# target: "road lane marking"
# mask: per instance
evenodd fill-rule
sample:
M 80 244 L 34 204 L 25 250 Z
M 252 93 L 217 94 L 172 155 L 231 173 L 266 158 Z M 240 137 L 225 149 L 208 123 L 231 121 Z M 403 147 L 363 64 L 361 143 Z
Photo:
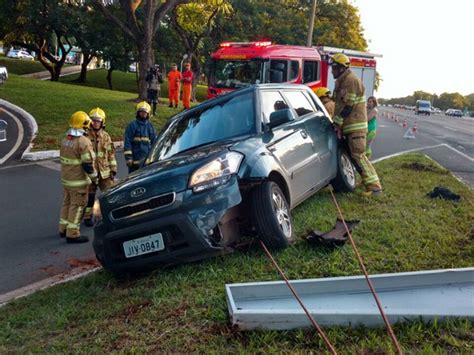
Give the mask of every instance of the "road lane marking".
M 474 158 L 472 158 L 469 156 L 463 153 L 447 144 L 443 144 L 443 145 L 452 150 L 460 155 L 464 157 L 472 162 L 474 162 Z
M 4 163 L 12 154 L 14 154 L 19 147 L 23 139 L 24 133 L 24 131 L 23 126 L 18 118 L 9 112 L 2 108 L 0 108 L 0 112 L 3 112 L 13 118 L 18 127 L 18 132 L 19 132 L 16 143 L 15 144 L 9 152 L 1 159 L 0 160 L 0 165 Z
M 443 126 L 445 128 L 452 131 L 457 132 L 458 132 L 458 130 L 450 128 L 451 127 Z
M 61 164 L 54 161 L 50 161 L 46 160 L 47 161 L 41 161 L 36 163 L 36 165 L 37 165 L 50 169 L 58 171 L 61 171 Z

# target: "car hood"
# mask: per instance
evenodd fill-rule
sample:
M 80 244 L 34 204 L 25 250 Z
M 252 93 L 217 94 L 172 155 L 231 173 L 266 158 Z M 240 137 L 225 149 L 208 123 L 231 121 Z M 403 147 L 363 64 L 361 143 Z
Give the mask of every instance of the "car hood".
M 105 193 L 101 198 L 101 202 L 116 206 L 133 203 L 156 196 L 173 192 L 177 193 L 187 189 L 190 176 L 195 170 L 226 151 L 231 144 L 217 144 L 204 147 L 200 147 L 174 156 L 168 159 L 156 162 L 142 168 L 131 174 Z

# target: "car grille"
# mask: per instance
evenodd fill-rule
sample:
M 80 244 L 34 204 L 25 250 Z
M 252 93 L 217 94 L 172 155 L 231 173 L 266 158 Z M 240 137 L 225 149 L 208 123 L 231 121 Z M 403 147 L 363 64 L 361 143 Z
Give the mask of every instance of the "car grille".
M 154 197 L 150 199 L 121 207 L 112 211 L 112 215 L 113 219 L 119 219 L 128 217 L 148 212 L 155 209 L 160 208 L 171 205 L 175 199 L 175 193 L 173 192 L 162 195 Z

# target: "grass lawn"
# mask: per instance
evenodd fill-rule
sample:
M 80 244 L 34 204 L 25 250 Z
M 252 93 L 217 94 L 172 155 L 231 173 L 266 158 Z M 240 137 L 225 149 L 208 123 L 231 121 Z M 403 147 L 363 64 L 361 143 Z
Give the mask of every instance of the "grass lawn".
M 9 58 L 2 56 L 0 59 L 0 66 L 4 66 L 7 68 L 9 75 L 12 74 L 22 75 L 27 74 L 43 71 L 47 69 L 38 61 L 34 61 L 22 59 Z
M 200 262 L 180 266 L 125 280 L 114 279 L 108 272 L 101 271 L 70 283 L 56 286 L 6 305 L 0 312 L 0 353 L 54 352 L 63 353 L 75 352 L 106 353 L 113 351 L 137 352 L 260 353 L 320 353 L 325 351 L 323 343 L 313 330 L 240 332 L 230 326 L 224 290 L 224 283 L 277 280 L 279 276 L 258 245 L 254 244 L 249 250 Z M 338 199 L 346 218 L 362 220 L 353 234 L 371 274 L 473 266 L 474 257 L 474 192 L 427 158 L 413 154 L 386 160 L 376 165 L 384 187 L 384 195 L 376 199 L 365 199 L 355 194 L 338 194 Z M 405 353 L 472 353 L 474 349 L 474 327 L 469 321 L 458 320 L 444 323 L 425 324 L 419 321 L 393 326 Z M 349 244 L 334 250 L 312 247 L 300 239 L 294 246 L 273 254 L 289 277 L 295 279 L 361 274 Z M 393 353 L 394 349 L 384 328 L 368 329 L 363 328 L 325 327 L 328 337 L 341 354 Z M 320 192 L 293 211 L 297 235 L 302 238 L 308 229 L 328 230 L 335 221 L 337 214 L 327 189 Z M 426 197 L 426 193 L 439 185 L 446 186 L 463 197 L 458 203 Z
M 70 75 L 60 78 L 61 82 L 99 88 L 108 89 L 108 84 L 106 79 L 107 71 L 106 69 L 99 69 L 88 72 L 86 82 L 81 84 L 74 82 L 79 76 L 80 74 Z M 117 71 L 113 71 L 112 78 L 113 90 L 137 93 L 137 78 L 136 73 Z M 197 85 L 196 99 L 201 102 L 207 99 L 207 86 L 201 85 Z M 166 98 L 168 97 L 168 83 L 167 80 L 161 85 L 161 97 Z
M 119 91 L 112 91 L 103 89 L 80 86 L 74 86 L 66 84 L 19 77 L 15 75 L 11 75 L 8 81 L 0 87 L 0 97 L 23 108 L 34 116 L 38 124 L 39 132 L 34 142 L 33 150 L 58 149 L 65 132 L 69 126 L 69 118 L 72 113 L 79 110 L 88 112 L 93 108 L 98 106 L 105 110 L 108 117 L 107 122 L 107 130 L 111 135 L 113 140 L 119 141 L 123 139 L 123 133 L 127 124 L 135 117 L 136 94 Z M 158 130 L 167 119 L 180 110 L 167 107 L 168 100 L 164 99 L 165 103 L 159 106 L 157 116 L 150 119 Z

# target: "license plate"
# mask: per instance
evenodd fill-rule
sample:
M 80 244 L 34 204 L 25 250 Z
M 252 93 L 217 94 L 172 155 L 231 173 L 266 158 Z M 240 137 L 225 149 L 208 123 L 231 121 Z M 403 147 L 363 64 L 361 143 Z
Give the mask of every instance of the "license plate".
M 161 233 L 157 233 L 152 235 L 128 241 L 123 243 L 123 248 L 126 258 L 130 258 L 162 250 L 165 248 L 162 235 Z

